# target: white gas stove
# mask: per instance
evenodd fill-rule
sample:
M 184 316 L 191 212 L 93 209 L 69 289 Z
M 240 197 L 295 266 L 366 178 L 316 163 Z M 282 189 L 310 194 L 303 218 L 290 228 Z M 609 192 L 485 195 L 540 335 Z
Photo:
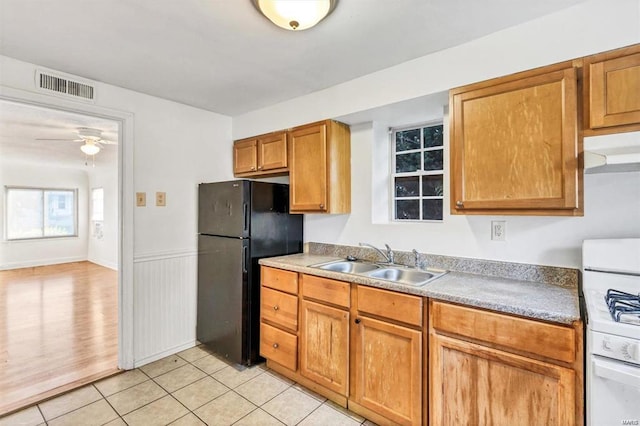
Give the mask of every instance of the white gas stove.
M 595 426 L 608 425 L 640 425 L 640 239 L 610 239 L 606 240 L 585 240 L 583 246 L 583 289 L 587 310 L 587 344 L 586 357 L 587 399 L 586 404 L 587 424 Z

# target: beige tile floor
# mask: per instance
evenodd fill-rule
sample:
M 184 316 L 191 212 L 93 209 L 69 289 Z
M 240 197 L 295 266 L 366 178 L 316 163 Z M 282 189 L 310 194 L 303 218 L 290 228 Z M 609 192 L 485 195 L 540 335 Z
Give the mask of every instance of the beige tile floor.
M 202 345 L 187 350 L 133 370 L 94 383 L 0 419 L 0 426 L 37 425 L 106 425 L 113 426 L 120 425 L 143 426 L 164 425 L 187 426 L 196 425 L 292 425 L 353 426 L 361 424 L 374 425 L 363 418 L 336 405 L 322 397 L 260 365 L 239 371 L 210 353 Z

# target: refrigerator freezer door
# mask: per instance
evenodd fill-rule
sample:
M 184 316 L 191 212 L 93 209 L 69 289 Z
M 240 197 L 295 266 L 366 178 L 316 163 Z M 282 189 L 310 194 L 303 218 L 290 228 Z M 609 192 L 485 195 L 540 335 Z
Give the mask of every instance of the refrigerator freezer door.
M 199 201 L 198 234 L 215 235 L 245 238 L 249 236 L 250 228 L 250 182 L 245 180 L 211 183 L 204 183 L 199 185 Z
M 250 310 L 248 306 L 248 286 L 251 281 L 250 249 L 249 240 L 234 238 L 200 235 L 198 239 L 198 286 L 197 339 L 233 363 L 246 364 L 248 345 L 250 334 L 248 328 Z

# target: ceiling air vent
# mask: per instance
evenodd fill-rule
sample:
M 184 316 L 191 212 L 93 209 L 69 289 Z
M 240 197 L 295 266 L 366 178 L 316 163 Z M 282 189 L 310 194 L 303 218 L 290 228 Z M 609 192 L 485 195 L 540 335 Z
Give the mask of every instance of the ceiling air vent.
M 52 94 L 62 95 L 65 97 L 72 97 L 75 99 L 93 102 L 95 98 L 95 90 L 94 86 L 85 81 L 84 82 L 77 78 L 58 75 L 50 72 L 41 71 L 37 70 L 36 73 L 36 85 L 39 90 Z

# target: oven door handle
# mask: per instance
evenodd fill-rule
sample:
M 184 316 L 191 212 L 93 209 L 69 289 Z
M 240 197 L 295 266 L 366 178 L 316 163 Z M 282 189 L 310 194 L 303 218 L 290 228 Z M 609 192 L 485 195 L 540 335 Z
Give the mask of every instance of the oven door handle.
M 604 379 L 635 387 L 640 388 L 640 366 L 635 367 L 620 363 L 607 361 L 599 359 L 592 359 L 593 372 L 598 376 Z

